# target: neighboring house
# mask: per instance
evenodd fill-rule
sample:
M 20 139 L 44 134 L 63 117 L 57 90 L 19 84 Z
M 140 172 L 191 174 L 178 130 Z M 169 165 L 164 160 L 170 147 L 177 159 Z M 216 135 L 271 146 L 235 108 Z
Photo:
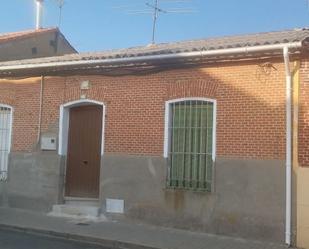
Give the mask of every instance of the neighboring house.
M 308 196 L 304 186 L 308 186 L 309 168 L 309 68 L 308 49 L 309 29 L 296 29 L 284 31 L 171 43 L 96 53 L 88 53 L 0 63 L 0 93 L 2 136 L 1 134 L 2 204 L 22 208 L 50 211 L 55 203 L 54 211 L 66 211 L 66 205 L 91 205 L 104 214 L 121 213 L 130 221 L 136 220 L 159 225 L 287 243 L 298 241 L 298 245 L 308 248 L 308 228 L 305 222 L 308 211 Z M 293 158 L 293 171 L 293 195 L 290 201 L 290 163 Z M 289 88 L 293 78 L 293 93 Z M 293 106 L 293 117 L 289 110 Z
M 62 33 L 56 28 L 43 28 L 45 29 L 31 30 L 0 34 L 0 61 L 6 61 L 32 58 L 47 57 L 67 54 L 76 53 L 77 52 L 66 39 Z

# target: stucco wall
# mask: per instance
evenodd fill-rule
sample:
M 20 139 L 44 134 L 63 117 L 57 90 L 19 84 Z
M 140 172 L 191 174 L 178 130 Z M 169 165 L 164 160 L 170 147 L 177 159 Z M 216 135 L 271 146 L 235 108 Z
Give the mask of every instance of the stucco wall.
M 296 177 L 295 192 L 296 213 L 295 217 L 297 217 L 296 221 L 297 233 L 297 247 L 309 249 L 309 193 L 308 191 L 309 185 L 309 125 L 309 66 L 308 53 L 300 63 L 299 78 L 299 99 L 295 99 L 299 101 L 298 123 L 296 129 L 298 138 L 293 150 L 297 151 L 298 157 L 294 157 L 295 165 L 296 167 L 294 169 Z
M 6 182 L 0 182 L 1 205 L 6 206 L 34 210 L 42 212 L 46 212 L 50 210 L 52 205 L 61 201 L 63 177 L 63 171 L 61 170 L 62 160 L 55 152 L 34 152 L 32 153 L 12 153 L 10 156 L 9 171 L 8 173 L 9 177 Z
M 213 193 L 176 190 L 166 188 L 166 160 L 161 157 L 118 155 L 108 153 L 103 156 L 101 164 L 100 199 L 101 211 L 105 213 L 105 198 L 123 199 L 125 203 L 125 209 L 124 218 L 129 221 L 142 222 L 158 225 L 212 233 L 278 242 L 283 242 L 284 236 L 284 162 L 280 160 L 258 160 L 222 158 L 218 158 L 215 167 L 215 188 Z M 11 207 L 29 209 L 44 212 L 50 211 L 53 204 L 62 203 L 63 191 L 63 159 L 52 152 L 42 153 L 15 153 L 11 155 L 9 178 L 7 183 L 1 183 L 1 204 Z M 117 215 L 114 219 L 120 218 Z
M 258 239 L 283 242 L 284 234 L 284 162 L 280 160 L 247 160 L 224 158 L 218 158 L 215 167 L 215 189 L 213 193 L 187 191 L 167 189 L 165 184 L 166 176 L 166 160 L 160 157 L 141 157 L 109 154 L 104 156 L 101 173 L 101 199 L 104 211 L 105 198 L 123 199 L 125 203 L 125 216 L 129 219 L 134 219 L 155 224 L 230 235 Z
M 22 59 L 26 59 L 44 57 L 54 56 L 74 53 L 76 52 L 71 46 L 65 39 L 63 35 L 54 30 L 50 30 L 39 34 L 27 35 L 23 38 L 12 40 L 5 42 L 1 42 L 0 47 L 0 61 L 5 61 Z M 31 52 L 34 47 L 37 53 Z
M 299 167 L 297 170 L 297 246 L 301 248 L 304 248 L 308 249 L 309 247 L 309 195 L 308 191 L 309 187 L 309 168 Z

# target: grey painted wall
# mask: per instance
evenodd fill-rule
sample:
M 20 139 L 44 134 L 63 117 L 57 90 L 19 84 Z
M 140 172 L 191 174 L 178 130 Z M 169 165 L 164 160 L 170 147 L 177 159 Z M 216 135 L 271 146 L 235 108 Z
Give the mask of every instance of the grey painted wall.
M 166 170 L 166 160 L 161 157 L 146 157 L 105 154 L 101 164 L 101 188 L 100 201 L 104 213 L 105 207 L 105 198 L 125 199 L 125 214 L 120 218 L 128 220 L 200 231 L 273 241 L 283 241 L 284 231 L 284 162 L 276 160 L 244 160 L 219 158 L 216 163 L 215 170 L 215 189 L 213 193 L 174 190 L 165 188 Z M 13 153 L 10 157 L 9 174 L 8 183 L 0 183 L 0 190 L 2 194 L 1 204 L 13 207 L 24 208 L 46 212 L 50 210 L 53 204 L 61 203 L 63 191 L 63 181 L 64 177 L 63 170 L 64 160 L 54 152 L 36 152 L 34 153 Z
M 7 182 L 0 182 L 0 190 L 2 195 L 1 202 L 2 205 L 11 207 L 29 209 L 44 212 L 49 211 L 53 204 L 59 202 L 59 195 L 61 191 L 61 179 L 62 179 L 60 166 L 61 164 L 61 158 L 54 152 L 36 152 L 32 153 L 14 153 L 10 155 L 10 161 L 9 165 L 8 178 Z
M 136 219 L 155 224 L 208 232 L 273 241 L 283 241 L 284 231 L 284 162 L 276 160 L 243 160 L 219 158 L 216 163 L 215 182 L 215 189 L 213 193 L 208 193 L 165 189 L 166 161 L 161 157 L 140 157 L 113 155 L 105 155 L 102 165 L 101 178 L 101 191 L 104 211 L 104 198 L 117 198 L 125 200 L 125 216 L 129 219 Z

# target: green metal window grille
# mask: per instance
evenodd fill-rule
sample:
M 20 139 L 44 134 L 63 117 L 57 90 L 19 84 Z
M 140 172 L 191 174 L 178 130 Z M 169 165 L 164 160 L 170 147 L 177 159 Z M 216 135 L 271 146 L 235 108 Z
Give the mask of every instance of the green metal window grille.
M 167 185 L 171 188 L 187 189 L 199 191 L 211 191 L 213 170 L 213 121 L 214 103 L 212 102 L 193 100 L 188 101 L 183 101 L 170 104 L 170 117 L 168 129 L 169 129 L 169 149 L 168 164 L 169 162 Z

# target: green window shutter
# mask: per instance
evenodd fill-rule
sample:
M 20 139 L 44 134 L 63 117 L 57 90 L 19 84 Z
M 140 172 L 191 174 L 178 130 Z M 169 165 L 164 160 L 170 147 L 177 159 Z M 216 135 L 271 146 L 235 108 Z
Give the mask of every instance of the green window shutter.
M 169 127 L 170 137 L 169 166 L 168 187 L 177 188 L 207 191 L 211 191 L 212 172 L 213 164 L 212 156 L 213 146 L 213 103 L 204 101 L 184 101 L 171 104 L 171 116 Z

